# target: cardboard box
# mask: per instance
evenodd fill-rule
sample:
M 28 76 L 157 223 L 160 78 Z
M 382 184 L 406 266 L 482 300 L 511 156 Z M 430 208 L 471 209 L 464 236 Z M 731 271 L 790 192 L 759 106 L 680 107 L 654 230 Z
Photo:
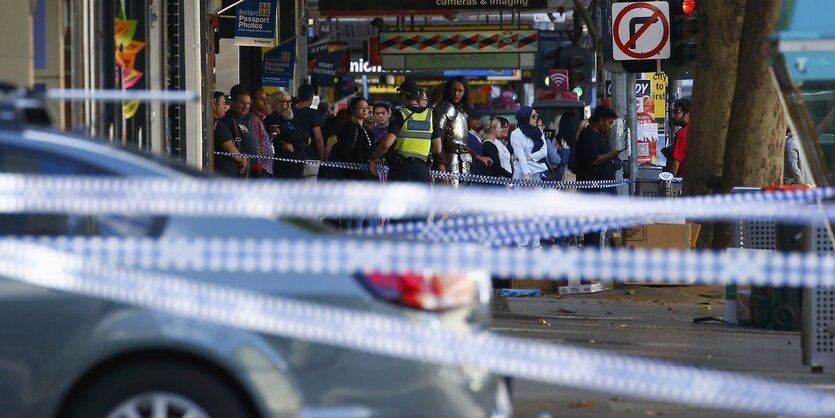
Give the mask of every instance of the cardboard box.
M 691 249 L 695 247 L 699 231 L 701 226 L 698 224 L 686 222 L 680 223 L 662 223 L 642 225 L 623 229 L 623 234 L 624 246 L 628 248 L 652 248 L 675 249 Z M 695 283 L 695 279 L 687 281 L 687 283 L 670 283 L 650 282 L 634 279 L 627 279 L 622 282 L 629 285 L 682 285 Z
M 690 249 L 694 247 L 700 230 L 700 225 L 693 223 L 688 222 L 684 223 L 661 223 L 642 225 L 623 229 L 623 238 L 624 246 L 628 248 L 659 248 L 682 249 Z

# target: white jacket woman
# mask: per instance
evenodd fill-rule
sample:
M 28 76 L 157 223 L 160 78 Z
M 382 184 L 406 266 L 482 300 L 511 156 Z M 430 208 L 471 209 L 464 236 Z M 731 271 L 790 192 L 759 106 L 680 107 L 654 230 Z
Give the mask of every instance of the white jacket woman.
M 545 138 L 541 131 L 536 127 L 538 116 L 535 110 L 528 106 L 523 106 L 517 113 L 517 128 L 511 133 L 510 142 L 514 154 L 513 163 L 513 179 L 524 179 L 541 180 L 541 174 L 548 169 L 547 165 L 540 161 L 547 157 L 548 148 L 545 145 Z M 538 149 L 534 150 L 538 144 Z

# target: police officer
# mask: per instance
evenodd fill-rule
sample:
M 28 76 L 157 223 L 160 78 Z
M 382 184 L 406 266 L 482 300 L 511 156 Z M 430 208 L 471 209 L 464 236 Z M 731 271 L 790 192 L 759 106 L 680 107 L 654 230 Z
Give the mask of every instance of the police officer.
M 373 175 L 377 175 L 377 167 L 383 154 L 394 144 L 394 151 L 389 153 L 388 162 L 390 168 L 388 179 L 392 181 L 408 181 L 428 183 L 430 181 L 429 158 L 430 152 L 438 160 L 440 171 L 445 171 L 446 164 L 443 157 L 441 137 L 442 132 L 435 123 L 432 108 L 421 107 L 418 103 L 419 87 L 413 80 L 405 80 L 397 90 L 401 95 L 404 106 L 394 113 L 386 134 L 371 154 L 370 165 Z

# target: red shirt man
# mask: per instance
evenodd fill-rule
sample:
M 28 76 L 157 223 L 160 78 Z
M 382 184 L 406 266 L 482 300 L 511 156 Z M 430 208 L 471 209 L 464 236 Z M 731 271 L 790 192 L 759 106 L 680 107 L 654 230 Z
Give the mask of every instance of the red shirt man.
M 681 127 L 675 135 L 674 140 L 674 148 L 668 166 L 668 171 L 678 177 L 683 177 L 684 169 L 684 164 L 686 152 L 686 145 L 689 126 L 689 112 L 690 102 L 689 98 L 683 98 L 678 100 L 674 103 L 673 124 Z

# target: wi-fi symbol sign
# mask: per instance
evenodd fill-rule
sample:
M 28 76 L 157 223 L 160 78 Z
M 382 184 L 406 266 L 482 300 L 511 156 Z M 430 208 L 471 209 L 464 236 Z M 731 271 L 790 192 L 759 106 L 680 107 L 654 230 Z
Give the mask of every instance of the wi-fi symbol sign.
M 558 91 L 568 91 L 569 83 L 569 78 L 567 70 L 549 70 L 549 79 L 552 89 Z

